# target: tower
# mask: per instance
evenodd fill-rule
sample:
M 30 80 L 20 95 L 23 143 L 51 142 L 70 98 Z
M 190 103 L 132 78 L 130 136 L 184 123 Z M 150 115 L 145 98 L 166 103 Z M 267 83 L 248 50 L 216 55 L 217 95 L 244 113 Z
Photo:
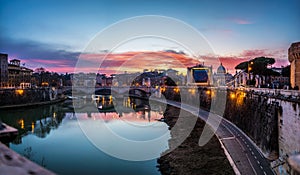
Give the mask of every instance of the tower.
M 300 85 L 300 42 L 295 42 L 297 43 L 292 43 L 289 49 L 288 50 L 288 58 L 291 66 L 290 77 L 290 81 L 292 88 L 298 87 L 299 89 Z
M 0 53 L 0 87 L 6 86 L 8 81 L 8 56 L 9 55 L 5 54 Z

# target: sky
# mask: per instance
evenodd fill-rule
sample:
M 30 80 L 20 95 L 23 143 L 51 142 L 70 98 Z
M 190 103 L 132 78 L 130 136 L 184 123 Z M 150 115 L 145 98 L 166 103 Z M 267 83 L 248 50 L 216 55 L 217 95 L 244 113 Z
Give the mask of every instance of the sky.
M 288 65 L 287 51 L 292 42 L 300 42 L 300 21 L 299 0 L 274 0 L 270 1 L 252 0 L 226 0 L 222 1 L 214 0 L 177 1 L 155 0 L 124 1 L 120 0 L 101 1 L 85 0 L 0 0 L 0 53 L 7 53 L 10 59 L 19 59 L 28 67 L 34 69 L 38 67 L 43 67 L 47 70 L 61 73 L 74 72 L 78 59 L 82 58 L 92 63 L 101 60 L 108 63 L 99 68 L 99 72 L 110 73 L 109 68 L 119 68 L 133 70 L 148 68 L 146 63 L 157 65 L 163 65 L 167 68 L 174 68 L 194 65 L 197 61 L 212 66 L 215 70 L 221 62 L 231 73 L 235 72 L 234 67 L 240 62 L 260 56 L 266 56 L 275 58 L 277 67 Z M 120 45 L 115 46 L 113 52 L 107 43 L 103 42 L 96 46 L 104 51 L 100 54 L 90 53 L 90 57 L 85 54 L 86 48 L 104 31 L 109 30 L 128 19 L 144 15 L 152 15 L 168 17 L 173 20 L 178 20 L 180 24 L 188 25 L 200 34 L 207 42 L 214 53 L 197 52 L 192 54 L 181 45 L 171 40 L 159 38 L 153 39 L 142 39 L 137 42 L 128 39 Z M 180 41 L 189 38 L 182 34 L 180 26 L 176 26 L 167 30 L 171 34 L 181 36 Z M 181 54 L 170 56 L 170 52 L 161 52 L 165 50 L 185 51 L 186 59 Z M 116 33 L 111 32 L 115 39 L 121 36 L 125 29 L 120 27 Z M 140 28 L 133 25 L 126 30 L 138 33 Z M 156 24 L 157 31 L 163 31 L 164 27 Z M 107 49 L 112 53 L 105 58 L 103 55 Z M 197 47 L 197 42 L 191 42 L 192 46 Z M 141 28 L 149 24 L 140 23 Z M 86 67 L 85 71 L 95 71 Z M 178 62 L 183 64 L 177 66 Z M 124 63 L 124 58 L 128 58 Z M 200 43 L 199 48 L 203 46 Z

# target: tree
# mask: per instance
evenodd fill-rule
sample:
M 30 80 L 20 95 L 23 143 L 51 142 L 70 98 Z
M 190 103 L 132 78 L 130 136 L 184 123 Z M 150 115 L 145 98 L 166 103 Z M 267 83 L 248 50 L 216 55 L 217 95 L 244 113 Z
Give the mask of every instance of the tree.
M 36 68 L 34 72 L 40 74 L 47 71 L 46 70 L 46 69 L 42 67 L 38 68 Z
M 252 84 L 253 84 L 255 76 L 258 75 L 261 77 L 264 76 L 268 77 L 269 76 L 277 76 L 281 75 L 277 72 L 267 67 L 275 63 L 275 59 L 274 58 L 262 57 L 257 57 L 253 59 L 252 60 L 243 62 L 239 64 L 234 68 L 236 69 L 240 69 L 248 73 L 252 73 L 254 75 L 252 80 Z
M 272 70 L 267 67 L 275 63 L 275 59 L 274 58 L 262 57 L 257 57 L 253 59 L 252 60 L 243 62 L 239 64 L 235 67 L 235 69 L 239 69 L 243 70 L 248 73 L 252 73 L 255 75 L 263 75 L 276 74 L 275 71 L 269 71 Z
M 282 76 L 285 77 L 290 77 L 290 65 L 287 66 L 282 69 Z

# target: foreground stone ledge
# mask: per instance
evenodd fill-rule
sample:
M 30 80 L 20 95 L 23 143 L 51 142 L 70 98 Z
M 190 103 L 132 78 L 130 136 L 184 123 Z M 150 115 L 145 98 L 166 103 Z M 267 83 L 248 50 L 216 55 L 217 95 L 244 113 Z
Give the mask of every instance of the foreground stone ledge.
M 27 175 L 25 174 L 32 175 L 42 174 L 45 175 L 54 175 L 54 173 L 48 170 L 47 170 L 40 166 L 34 163 L 10 149 L 0 142 L 0 174 L 10 175 Z

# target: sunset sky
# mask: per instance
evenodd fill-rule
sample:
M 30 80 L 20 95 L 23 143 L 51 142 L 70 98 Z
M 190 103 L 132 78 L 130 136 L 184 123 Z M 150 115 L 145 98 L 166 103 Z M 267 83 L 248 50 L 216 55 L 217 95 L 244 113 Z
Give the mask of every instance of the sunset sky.
M 31 68 L 44 67 L 48 70 L 62 73 L 73 72 L 78 59 L 89 43 L 101 31 L 121 20 L 144 15 L 160 15 L 177 19 L 191 26 L 204 36 L 214 51 L 214 55 L 208 55 L 201 53 L 186 56 L 167 53 L 162 50 L 172 49 L 178 52 L 184 50 L 169 43 L 157 40 L 152 45 L 140 44 L 135 47 L 123 47 L 116 53 L 109 56 L 106 64 L 100 72 L 109 72 L 108 68 L 118 68 L 124 59 L 123 54 L 131 60 L 125 67 L 131 70 L 147 68 L 145 63 L 162 61 L 166 68 L 172 67 L 176 68 L 177 63 L 166 60 L 170 57 L 186 66 L 193 65 L 198 61 L 190 58 L 200 58 L 200 62 L 204 61 L 216 68 L 221 61 L 231 74 L 235 72 L 234 68 L 239 62 L 260 56 L 267 56 L 276 58 L 275 66 L 288 65 L 287 56 L 287 50 L 292 42 L 300 41 L 300 0 L 274 0 L 270 1 L 252 0 L 241 1 L 237 0 L 221 1 L 217 0 L 173 1 L 160 0 L 156 1 L 148 1 L 144 0 L 138 1 L 109 1 L 53 0 L 0 0 L 0 52 L 9 54 L 9 59 L 19 58 L 26 66 Z M 84 57 L 92 62 L 92 57 L 99 58 L 93 54 Z M 87 67 L 86 71 L 93 71 Z M 179 32 L 175 30 L 170 32 Z

